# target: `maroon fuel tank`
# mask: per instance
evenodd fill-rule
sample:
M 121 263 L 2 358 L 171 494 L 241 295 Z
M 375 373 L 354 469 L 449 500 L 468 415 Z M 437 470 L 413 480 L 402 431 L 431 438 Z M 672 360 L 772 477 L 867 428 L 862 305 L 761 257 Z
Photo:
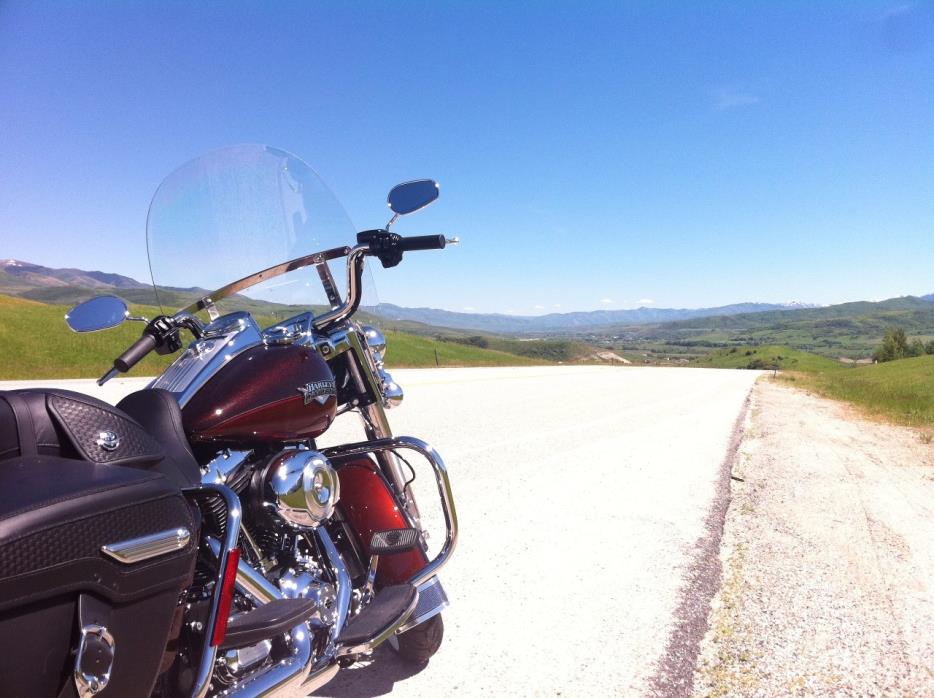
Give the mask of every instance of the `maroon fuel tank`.
M 191 441 L 230 444 L 246 444 L 259 441 L 294 441 L 318 437 L 329 427 L 335 416 L 337 402 L 334 376 L 326 361 L 312 349 L 297 345 L 263 345 L 250 348 L 234 357 L 195 394 L 182 410 L 185 430 Z

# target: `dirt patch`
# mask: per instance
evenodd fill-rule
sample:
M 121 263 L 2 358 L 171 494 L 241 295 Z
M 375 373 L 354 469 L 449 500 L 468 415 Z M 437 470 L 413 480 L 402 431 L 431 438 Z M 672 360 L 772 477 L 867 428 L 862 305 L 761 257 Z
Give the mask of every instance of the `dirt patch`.
M 934 695 L 934 481 L 934 450 L 912 430 L 858 418 L 841 405 L 773 382 L 761 381 L 753 391 L 751 417 L 734 469 L 722 546 L 723 583 L 714 603 L 695 676 L 693 694 L 706 696 L 869 695 Z

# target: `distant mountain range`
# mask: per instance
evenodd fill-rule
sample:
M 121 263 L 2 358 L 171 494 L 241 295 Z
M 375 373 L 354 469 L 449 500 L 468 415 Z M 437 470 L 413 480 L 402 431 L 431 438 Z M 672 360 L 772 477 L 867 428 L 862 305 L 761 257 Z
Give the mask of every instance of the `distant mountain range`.
M 876 303 L 862 302 L 823 307 L 805 303 L 740 303 L 717 307 L 692 309 L 648 308 L 583 312 L 555 313 L 539 316 L 520 316 L 455 312 L 430 308 L 410 308 L 384 303 L 364 309 L 399 328 L 422 333 L 434 332 L 435 328 L 467 332 L 521 335 L 609 335 L 618 333 L 633 338 L 684 342 L 711 341 L 718 332 L 735 334 L 780 326 L 787 330 L 789 323 L 805 323 L 813 330 L 841 332 L 854 317 L 862 318 L 859 334 L 876 333 L 894 314 L 910 312 L 907 327 L 921 333 L 929 324 L 927 318 L 934 310 L 933 293 L 919 297 L 909 297 Z M 0 294 L 19 296 L 48 303 L 69 304 L 110 291 L 134 303 L 157 304 L 152 286 L 123 275 L 72 268 L 56 269 L 9 258 L 0 262 Z M 237 304 L 250 312 L 280 316 L 294 308 L 240 296 Z M 190 300 L 192 289 L 159 289 L 164 303 L 180 307 Z M 878 316 L 871 324 L 865 319 Z
M 814 308 L 820 306 L 799 303 L 777 304 L 748 302 L 710 308 L 682 309 L 640 307 L 636 309 L 614 310 L 602 310 L 586 312 L 553 313 L 540 316 L 518 316 L 499 314 L 464 313 L 428 308 L 408 308 L 386 303 L 367 308 L 370 312 L 390 320 L 418 322 L 440 327 L 485 332 L 517 334 L 578 332 L 607 326 L 655 324 L 704 317 L 732 315 L 801 308 Z

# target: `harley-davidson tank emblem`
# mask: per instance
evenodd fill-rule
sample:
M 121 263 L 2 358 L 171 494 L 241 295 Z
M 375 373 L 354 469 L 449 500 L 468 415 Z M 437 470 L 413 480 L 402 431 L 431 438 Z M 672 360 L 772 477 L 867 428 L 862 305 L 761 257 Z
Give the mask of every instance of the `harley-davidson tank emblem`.
M 322 380 L 308 383 L 296 389 L 304 395 L 304 404 L 307 405 L 314 401 L 323 406 L 330 397 L 336 393 L 336 384 L 334 380 Z

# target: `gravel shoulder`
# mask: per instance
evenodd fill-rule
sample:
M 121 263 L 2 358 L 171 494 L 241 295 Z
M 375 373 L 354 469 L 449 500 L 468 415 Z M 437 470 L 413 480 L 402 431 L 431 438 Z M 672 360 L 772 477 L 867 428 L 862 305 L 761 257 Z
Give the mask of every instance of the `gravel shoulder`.
M 934 695 L 934 448 L 912 430 L 865 420 L 845 406 L 766 379 L 754 387 L 743 439 L 733 467 L 730 502 L 721 544 L 722 583 L 714 602 L 695 675 L 693 691 L 697 696 L 880 695 Z

